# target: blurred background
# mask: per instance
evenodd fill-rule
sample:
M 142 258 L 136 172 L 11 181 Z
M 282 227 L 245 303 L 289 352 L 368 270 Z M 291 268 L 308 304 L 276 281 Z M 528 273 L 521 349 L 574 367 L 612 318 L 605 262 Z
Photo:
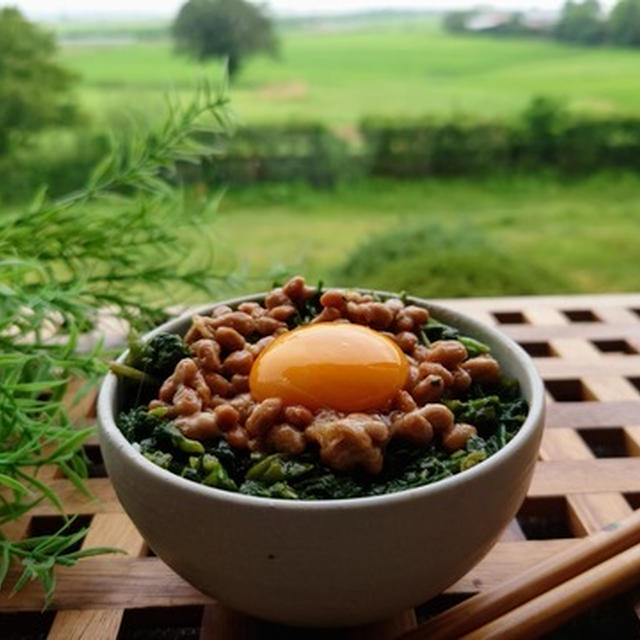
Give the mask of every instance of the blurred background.
M 228 64 L 231 102 L 237 126 L 235 135 L 220 141 L 217 155 L 180 172 L 186 206 L 223 195 L 218 206 L 189 240 L 193 260 L 213 258 L 212 270 L 237 274 L 233 292 L 262 289 L 287 274 L 302 273 L 312 282 L 367 286 L 437 297 L 640 290 L 640 0 L 602 1 L 516 0 L 477 7 L 464 1 L 280 0 L 259 4 L 236 0 L 160 0 L 152 2 L 113 0 L 14 0 L 0 3 L 0 210 L 23 206 L 43 184 L 54 197 L 77 190 L 108 149 L 111 135 L 158 125 L 165 119 L 167 93 L 187 101 L 201 76 L 217 82 Z

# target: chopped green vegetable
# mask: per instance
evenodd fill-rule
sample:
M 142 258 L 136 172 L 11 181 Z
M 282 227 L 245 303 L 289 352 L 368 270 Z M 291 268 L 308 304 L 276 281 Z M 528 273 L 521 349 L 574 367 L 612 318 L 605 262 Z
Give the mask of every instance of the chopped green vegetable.
M 249 495 L 272 498 L 287 499 L 297 499 L 300 497 L 291 486 L 285 482 L 278 482 L 270 485 L 266 485 L 256 481 L 248 480 L 240 486 L 240 492 Z
M 486 459 L 487 455 L 484 450 L 477 450 L 471 452 L 464 456 L 460 462 L 460 472 L 470 468 L 480 462 Z
M 148 385 L 158 387 L 161 382 L 160 380 L 147 373 L 127 364 L 123 364 L 118 362 L 111 362 L 109 365 L 109 370 L 117 376 L 126 379 L 139 383 L 141 385 Z
M 458 400 L 445 401 L 445 404 L 454 414 L 456 421 L 473 424 L 481 434 L 494 429 L 501 409 L 501 399 L 496 395 L 471 399 L 466 401 Z
M 173 457 L 171 453 L 164 452 L 160 451 L 153 451 L 149 452 L 144 452 L 143 454 L 147 459 L 156 464 L 162 468 L 168 470 L 173 459 Z
M 464 345 L 468 353 L 469 357 L 475 357 L 484 354 L 489 353 L 490 349 L 487 345 L 473 338 L 466 336 L 459 336 L 457 339 Z
M 424 325 L 422 331 L 429 342 L 434 342 L 440 340 L 456 339 L 459 335 L 459 331 L 456 329 L 440 322 L 431 317 L 430 317 L 426 325 Z
M 169 422 L 165 422 L 158 425 L 154 430 L 152 436 L 160 440 L 169 438 L 173 446 L 186 453 L 195 453 L 200 454 L 205 452 L 203 444 L 199 441 L 186 438 L 179 429 Z
M 139 406 L 119 415 L 117 423 L 123 434 L 130 442 L 139 442 L 151 436 L 155 428 L 159 426 L 165 422 L 162 416 L 149 410 L 143 406 Z
M 304 474 L 313 469 L 314 465 L 310 463 L 299 462 L 294 459 L 289 459 L 285 456 L 281 454 L 273 454 L 262 459 L 247 471 L 246 478 L 249 480 L 258 480 L 266 484 L 272 484 L 279 481 L 286 480 L 291 480 Z
M 237 490 L 237 487 L 235 483 L 229 476 L 219 460 L 214 456 L 210 454 L 205 454 L 202 459 L 202 469 L 207 474 L 201 482 L 206 485 L 233 491 Z
M 127 364 L 143 372 L 161 380 L 165 379 L 172 374 L 179 361 L 191 355 L 190 350 L 179 335 L 161 331 L 147 342 L 134 341 L 130 342 L 130 351 Z

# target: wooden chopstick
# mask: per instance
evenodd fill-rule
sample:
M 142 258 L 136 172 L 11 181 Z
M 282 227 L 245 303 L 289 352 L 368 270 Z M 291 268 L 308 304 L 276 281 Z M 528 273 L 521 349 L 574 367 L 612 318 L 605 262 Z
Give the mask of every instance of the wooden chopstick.
M 640 509 L 627 518 L 608 526 L 602 531 L 586 538 L 567 550 L 554 555 L 527 571 L 493 589 L 481 593 L 443 612 L 403 636 L 403 640 L 452 640 L 481 627 L 505 614 L 530 601 L 538 601 L 540 595 L 551 590 L 595 567 L 599 570 L 596 576 L 607 589 L 604 598 L 614 595 L 615 579 L 621 580 L 622 590 L 629 586 L 628 581 L 633 578 L 640 583 L 640 571 L 635 567 L 636 575 L 630 577 L 620 570 L 617 563 L 611 564 L 617 556 L 628 549 L 631 556 L 640 551 L 632 547 L 640 542 Z M 542 604 L 568 605 L 569 615 L 576 612 L 577 601 L 568 600 L 553 602 L 545 599 Z M 587 589 L 583 594 L 587 599 L 578 602 L 596 602 L 592 599 L 600 592 L 593 594 Z M 578 586 L 584 590 L 585 586 L 581 581 Z
M 589 607 L 608 599 L 640 583 L 640 544 L 638 544 L 533 599 L 489 623 L 463 636 L 461 640 L 514 640 L 534 638 L 552 630 L 578 613 Z

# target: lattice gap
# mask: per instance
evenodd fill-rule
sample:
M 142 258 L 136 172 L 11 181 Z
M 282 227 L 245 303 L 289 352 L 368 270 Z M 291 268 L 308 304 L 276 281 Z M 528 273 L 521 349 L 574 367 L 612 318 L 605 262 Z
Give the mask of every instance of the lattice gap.
M 600 351 L 605 354 L 627 355 L 638 354 L 637 350 L 632 347 L 627 340 L 621 339 L 610 339 L 608 340 L 592 340 L 591 343 Z
M 527 320 L 522 312 L 518 311 L 501 311 L 499 312 L 492 312 L 492 314 L 497 321 L 501 324 L 527 324 Z
M 568 318 L 570 322 L 600 322 L 600 318 L 590 309 L 575 309 L 571 310 L 563 310 L 562 313 Z
M 627 378 L 630 383 L 640 392 L 640 376 L 636 377 L 631 377 Z
M 532 357 L 558 357 L 552 350 L 548 342 L 540 341 L 538 342 L 519 342 L 520 346 Z
M 587 393 L 583 383 L 580 379 L 574 378 L 569 379 L 544 380 L 545 387 L 554 400 L 558 402 L 587 402 L 593 400 Z
M 57 515 L 42 515 L 31 517 L 28 531 L 30 536 L 41 536 L 52 535 L 61 529 L 65 523 L 65 519 L 61 516 Z M 83 528 L 90 526 L 93 516 L 91 515 L 77 515 L 65 530 L 65 534 L 72 534 L 77 532 Z M 69 552 L 80 550 L 81 540 L 75 546 L 67 548 Z
M 128 609 L 124 613 L 117 640 L 143 640 L 148 638 L 155 640 L 195 640 L 199 639 L 203 610 L 203 606 L 183 606 L 167 608 L 160 607 L 154 608 Z
M 107 478 L 107 473 L 100 448 L 98 444 L 87 444 L 83 447 L 87 465 L 89 478 Z
M 543 498 L 526 498 L 516 517 L 518 523 L 526 538 L 530 540 L 543 540 L 569 538 L 573 537 L 569 524 L 567 503 L 564 497 L 547 497 Z
M 627 449 L 625 436 L 622 427 L 610 427 L 608 428 L 600 428 L 580 429 L 578 432 L 596 458 L 617 458 L 626 457 L 630 454 Z
M 53 623 L 56 611 L 46 611 L 44 612 L 30 612 L 0 613 L 0 637 L 4 640 L 43 640 L 48 633 Z

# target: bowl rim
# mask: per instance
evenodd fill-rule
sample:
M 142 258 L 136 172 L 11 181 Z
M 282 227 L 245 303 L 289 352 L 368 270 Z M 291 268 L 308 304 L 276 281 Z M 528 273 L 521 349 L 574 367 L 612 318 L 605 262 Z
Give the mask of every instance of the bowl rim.
M 97 403 L 97 416 L 99 437 L 111 440 L 118 452 L 143 471 L 161 482 L 167 483 L 209 499 L 219 500 L 239 506 L 252 506 L 271 509 L 275 508 L 287 510 L 331 510 L 371 508 L 379 505 L 409 501 L 443 491 L 452 490 L 489 473 L 519 449 L 525 447 L 528 440 L 535 436 L 536 429 L 542 431 L 545 409 L 545 387 L 527 352 L 511 338 L 491 326 L 464 313 L 427 299 L 406 295 L 405 300 L 409 303 L 427 308 L 437 319 L 441 314 L 459 318 L 488 335 L 492 341 L 501 343 L 513 353 L 521 365 L 532 391 L 527 417 L 515 436 L 502 448 L 482 462 L 456 474 L 425 485 L 379 495 L 334 499 L 290 500 L 248 495 L 207 486 L 191 481 L 158 466 L 143 456 L 124 436 L 117 426 L 111 406 L 118 384 L 118 377 L 109 371 L 100 386 Z M 196 314 L 210 313 L 216 306 L 227 305 L 233 307 L 243 302 L 263 300 L 268 292 L 260 292 L 192 307 L 143 335 L 141 339 L 145 341 L 164 331 L 176 333 L 175 327 L 187 322 Z M 376 294 L 385 297 L 399 297 L 398 293 L 350 287 L 347 289 Z M 117 357 L 117 362 L 123 362 L 130 352 L 128 348 Z

